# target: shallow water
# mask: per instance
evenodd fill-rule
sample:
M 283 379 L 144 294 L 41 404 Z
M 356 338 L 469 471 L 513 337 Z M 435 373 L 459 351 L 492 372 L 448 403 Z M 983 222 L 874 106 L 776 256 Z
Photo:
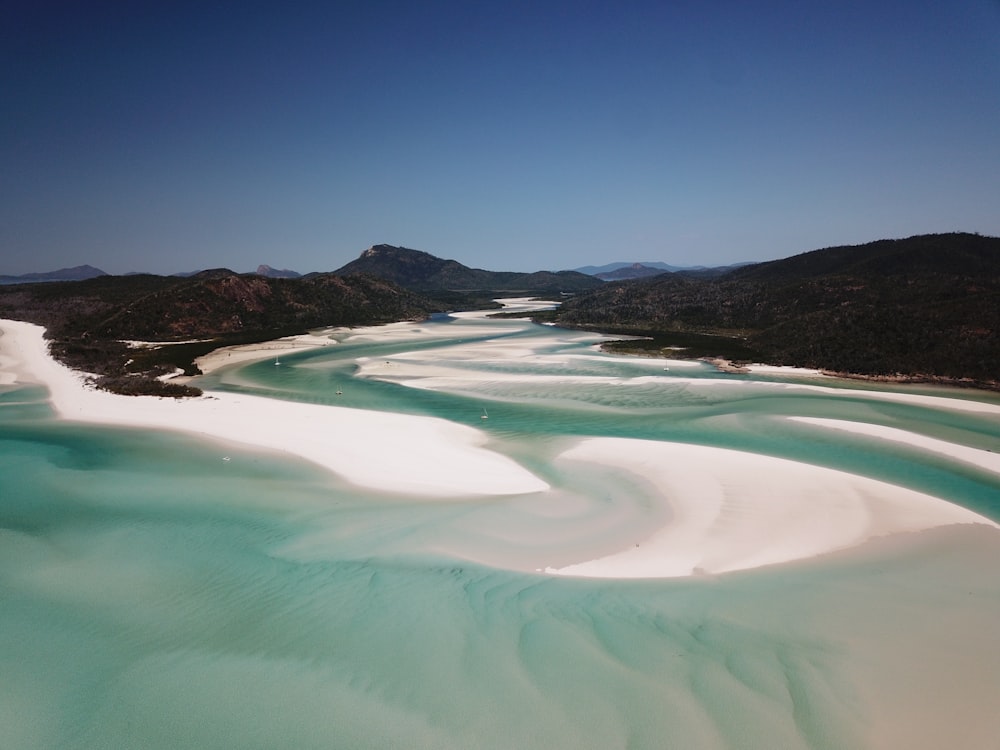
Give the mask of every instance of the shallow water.
M 362 332 L 334 331 L 338 345 L 227 370 L 204 379 L 203 386 L 297 400 L 440 416 L 484 429 L 495 448 L 537 471 L 557 489 L 544 509 L 525 498 L 426 500 L 363 491 L 309 464 L 228 446 L 224 450 L 188 436 L 74 424 L 54 420 L 41 388 L 3 388 L 0 399 L 0 748 L 200 747 L 363 748 L 751 748 L 939 747 L 972 720 L 980 733 L 958 747 L 987 747 L 997 733 L 1000 585 L 988 568 L 1000 552 L 991 530 L 940 530 L 896 545 L 712 578 L 636 581 L 575 580 L 493 568 L 480 562 L 522 551 L 530 570 L 560 526 L 560 509 L 583 496 L 608 507 L 641 500 L 643 490 L 599 469 L 566 472 L 548 460 L 577 435 L 627 436 L 749 450 L 863 474 L 944 497 L 1000 521 L 1000 477 L 927 451 L 783 420 L 783 416 L 816 416 L 881 424 L 977 448 L 1000 448 L 1000 420 L 993 414 L 884 401 L 875 389 L 823 380 L 723 375 L 706 366 L 607 356 L 593 350 L 594 336 L 506 321 L 462 319 Z M 989 394 L 939 393 L 998 404 Z

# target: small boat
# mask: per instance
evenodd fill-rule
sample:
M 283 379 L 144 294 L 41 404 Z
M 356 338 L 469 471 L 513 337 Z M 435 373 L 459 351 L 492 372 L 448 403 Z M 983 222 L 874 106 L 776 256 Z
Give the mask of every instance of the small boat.
M 489 418 L 486 408 L 484 406 L 482 415 L 479 417 L 483 420 L 485 420 Z
M 279 366 L 281 364 L 278 358 L 275 358 L 274 364 L 275 366 Z
M 343 393 L 343 392 L 340 387 L 338 387 L 335 392 L 336 395 L 342 395 Z

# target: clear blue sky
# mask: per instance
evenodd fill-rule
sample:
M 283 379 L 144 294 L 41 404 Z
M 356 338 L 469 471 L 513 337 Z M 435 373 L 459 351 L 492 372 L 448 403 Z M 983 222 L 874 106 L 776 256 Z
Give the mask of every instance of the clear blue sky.
M 0 273 L 21 273 L 89 263 L 115 274 L 136 270 L 167 273 L 222 266 L 245 272 L 262 263 L 303 272 L 338 268 L 374 243 L 398 244 L 492 270 L 555 270 L 622 260 L 660 260 L 679 265 L 716 265 L 781 257 L 821 247 L 930 232 L 967 231 L 1000 236 L 1000 1 L 881 0 L 825 2 L 595 2 L 377 2 L 58 2 L 11 0 L 0 9 Z

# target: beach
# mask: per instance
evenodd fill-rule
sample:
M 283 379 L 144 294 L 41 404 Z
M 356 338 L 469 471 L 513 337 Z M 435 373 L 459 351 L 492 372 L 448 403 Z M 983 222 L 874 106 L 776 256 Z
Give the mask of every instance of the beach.
M 958 524 L 979 524 L 997 530 L 997 524 L 979 514 L 942 499 L 866 477 L 753 453 L 696 445 L 621 438 L 566 439 L 552 455 L 552 466 L 568 473 L 602 467 L 609 483 L 642 486 L 641 501 L 625 496 L 609 508 L 592 498 L 553 494 L 546 478 L 489 447 L 484 431 L 436 418 L 285 401 L 223 391 L 186 399 L 120 396 L 93 389 L 83 377 L 50 358 L 40 326 L 3 320 L 0 344 L 5 382 L 44 384 L 53 407 L 63 419 L 136 428 L 180 431 L 215 440 L 220 461 L 227 460 L 227 445 L 244 445 L 309 461 L 364 489 L 397 493 L 427 502 L 492 496 L 512 498 L 512 506 L 532 509 L 509 522 L 505 534 L 532 536 L 535 550 L 545 546 L 531 525 L 546 513 L 565 516 L 552 534 L 548 562 L 539 565 L 539 554 L 519 554 L 515 543 L 481 562 L 571 577 L 650 578 L 716 574 L 806 559 L 857 546 L 876 538 Z M 916 442 L 926 451 L 942 453 L 990 472 L 1000 471 L 997 454 L 856 423 L 802 419 L 825 429 L 858 431 L 878 439 Z M 455 385 L 455 363 L 421 364 L 402 355 L 377 365 L 380 377 L 427 389 Z M 209 369 L 333 343 L 315 334 L 213 353 L 201 367 Z M 477 356 L 515 363 L 531 353 L 500 339 L 453 351 L 454 358 Z M 420 324 L 398 324 L 387 328 L 351 330 L 351 338 L 379 335 L 419 336 Z M 525 376 L 508 373 L 489 376 L 508 385 Z M 939 407 L 943 398 L 910 396 Z M 377 366 L 363 361 L 358 372 L 364 374 Z M 561 384 L 572 385 L 573 377 L 563 377 Z
M 790 750 L 994 749 L 1000 726 L 997 716 L 1000 530 L 997 526 L 996 399 L 946 397 L 944 392 L 858 390 L 804 373 L 768 370 L 764 380 L 718 372 L 701 363 L 605 355 L 595 335 L 469 315 L 447 320 L 329 331 L 215 355 L 199 398 L 124 397 L 98 391 L 50 358 L 39 327 L 0 321 L 0 674 L 0 742 L 6 747 L 376 747 L 601 750 L 611 747 L 781 748 Z
M 474 430 L 437 419 L 361 411 L 347 408 L 304 405 L 251 396 L 222 393 L 183 399 L 118 396 L 86 385 L 85 378 L 49 357 L 41 326 L 3 320 L 1 346 L 12 367 L 14 382 L 42 384 L 48 388 L 52 405 L 63 419 L 137 428 L 176 430 L 217 439 L 220 461 L 226 456 L 226 443 L 249 445 L 298 457 L 325 467 L 348 481 L 369 488 L 437 497 L 506 494 L 543 491 L 547 485 L 516 465 L 482 446 L 482 436 Z M 277 344 L 269 347 L 256 345 L 236 355 L 241 362 L 273 357 L 275 351 L 287 351 L 296 347 Z

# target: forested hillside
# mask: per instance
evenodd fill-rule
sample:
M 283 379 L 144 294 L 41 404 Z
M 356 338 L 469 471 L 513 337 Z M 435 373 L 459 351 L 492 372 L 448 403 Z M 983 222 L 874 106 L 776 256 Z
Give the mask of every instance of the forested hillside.
M 46 325 L 55 355 L 71 366 L 102 375 L 104 386 L 127 392 L 167 392 L 172 389 L 150 378 L 180 365 L 190 371 L 193 358 L 220 345 L 272 338 L 328 325 L 360 325 L 421 318 L 440 310 L 488 305 L 494 293 L 514 289 L 545 294 L 576 291 L 548 319 L 561 325 L 651 336 L 650 341 L 628 347 L 684 347 L 687 355 L 749 359 L 863 375 L 941 379 L 1000 388 L 1000 239 L 970 234 L 928 235 L 813 251 L 781 260 L 740 267 L 717 276 L 670 272 L 650 278 L 606 283 L 576 272 L 521 274 L 482 271 L 420 252 L 388 246 L 374 246 L 338 273 L 313 274 L 300 278 L 276 278 L 217 269 L 187 277 L 103 276 L 82 281 L 0 286 L 0 316 Z M 177 341 L 194 339 L 199 342 L 143 351 L 128 348 L 123 340 Z
M 970 381 L 992 388 L 1000 377 L 1000 239 L 970 234 L 943 234 L 818 250 L 781 260 L 741 267 L 713 280 L 667 274 L 648 280 L 614 283 L 566 301 L 555 318 L 559 324 L 658 334 L 689 332 L 719 335 L 718 352 L 725 355 L 735 341 L 764 361 L 866 375 L 941 378 Z
M 145 275 L 105 276 L 84 281 L 0 286 L 0 317 L 30 321 L 46 326 L 54 355 L 74 368 L 101 375 L 103 386 L 123 392 L 178 392 L 177 386 L 172 388 L 150 378 L 179 366 L 190 370 L 192 358 L 225 344 L 268 339 L 317 327 L 336 325 L 361 325 L 422 318 L 440 309 L 435 303 L 388 282 L 365 276 L 344 278 L 331 274 L 317 274 L 303 279 L 269 278 L 253 274 L 239 275 L 225 269 L 205 271 L 188 278 Z M 122 340 L 181 341 L 194 339 L 200 343 L 139 350 L 128 348 Z
M 511 293 L 552 293 L 592 289 L 602 285 L 602 280 L 574 271 L 540 271 L 529 273 L 492 271 L 471 268 L 453 260 L 443 259 L 422 251 L 388 245 L 376 245 L 363 252 L 358 258 L 335 271 L 337 275 L 348 276 L 363 274 L 391 281 L 414 291 L 436 294 L 441 291 L 490 291 Z

